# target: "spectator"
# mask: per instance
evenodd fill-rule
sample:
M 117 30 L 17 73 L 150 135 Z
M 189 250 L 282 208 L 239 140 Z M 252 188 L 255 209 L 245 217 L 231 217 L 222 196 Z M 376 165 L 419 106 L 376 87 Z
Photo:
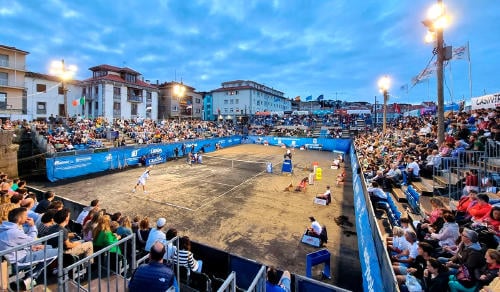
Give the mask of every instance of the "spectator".
M 57 212 L 56 210 L 52 209 L 50 209 L 41 216 L 41 220 L 40 223 L 36 224 L 38 231 L 38 237 L 42 237 L 46 236 L 50 234 L 50 227 L 54 225 L 54 219 L 53 221 L 54 216 Z
M 492 207 L 489 203 L 489 197 L 485 194 L 478 194 L 477 197 L 477 203 L 474 205 L 468 208 L 467 212 L 471 217 L 471 218 L 474 222 L 479 221 L 484 217 L 488 215 L 492 208 Z
M 47 211 L 50 204 L 55 197 L 55 193 L 51 191 L 46 191 L 44 194 L 44 199 L 41 200 L 37 206 L 35 210 L 36 213 L 42 214 L 46 212 Z
M 331 203 L 331 195 L 330 186 L 328 185 L 326 186 L 326 190 L 323 194 L 319 194 L 315 197 L 318 198 L 320 198 L 326 200 L 326 203 L 327 205 Z
M 139 223 L 139 228 L 137 231 L 136 236 L 136 245 L 138 250 L 144 250 L 145 245 L 148 239 L 151 229 L 149 225 L 149 219 L 148 217 L 144 217 Z
M 467 268 L 470 273 L 474 273 L 474 270 L 479 268 L 484 265 L 484 260 L 483 255 L 480 244 L 478 242 L 478 234 L 474 231 L 466 228 L 462 231 L 461 236 L 462 241 L 458 247 L 457 253 L 446 262 L 446 266 L 451 269 L 450 274 L 456 274 L 459 267 L 463 265 Z M 466 288 L 470 288 L 476 285 L 476 280 L 473 276 L 469 284 L 462 283 Z M 450 277 L 450 281 L 455 280 Z M 439 260 L 443 261 L 442 259 Z
M 188 236 L 184 236 L 180 238 L 179 247 L 180 250 L 175 252 L 173 259 L 174 263 L 177 263 L 177 258 L 179 265 L 196 272 L 202 272 L 202 266 L 203 262 L 200 260 L 196 260 L 193 255 L 191 251 L 191 245 L 190 240 Z
M 407 247 L 400 253 L 396 255 L 391 257 L 391 259 L 393 262 L 393 268 L 396 275 L 403 275 L 407 274 L 407 269 L 415 260 L 418 254 L 418 245 L 416 233 L 412 231 L 405 231 L 405 238 L 408 243 Z
M 112 233 L 110 224 L 111 222 L 109 215 L 104 215 L 99 218 L 98 223 L 96 227 L 93 231 L 93 242 L 95 250 L 99 250 L 106 247 L 118 242 L 119 238 L 117 235 Z M 119 246 L 115 246 L 110 249 L 110 253 L 121 254 L 121 250 Z M 114 255 L 112 258 L 115 259 Z
M 90 220 L 91 217 L 88 216 L 91 210 L 93 209 L 98 210 L 99 208 L 99 200 L 97 199 L 91 201 L 90 206 L 85 207 L 80 213 L 77 218 L 75 222 L 84 226 L 87 221 Z
M 151 247 L 149 255 L 150 263 L 139 266 L 131 277 L 128 288 L 129 288 L 129 292 L 141 292 L 145 289 L 149 291 L 167 291 L 170 287 L 174 286 L 177 292 L 179 288 L 173 272 L 170 268 L 163 264 L 163 258 L 166 251 L 165 247 L 162 243 L 157 241 Z
M 271 266 L 271 267 L 268 268 L 267 273 L 266 289 L 264 290 L 267 292 L 290 292 L 291 286 L 291 276 L 289 271 L 284 271 L 281 277 L 279 277 L 278 272 L 275 268 Z
M 427 267 L 424 271 L 423 286 L 425 292 L 438 292 L 447 291 L 448 287 L 448 268 L 440 262 L 434 258 L 427 259 Z
M 166 239 L 168 243 L 167 242 L 166 248 L 166 252 L 164 258 L 164 259 L 167 263 L 171 263 L 173 258 L 173 255 L 176 253 L 177 249 L 173 242 L 168 242 L 170 241 L 176 237 L 177 237 L 178 233 L 176 229 L 174 228 L 170 228 L 166 233 Z
M 93 246 L 91 242 L 71 241 L 76 238 L 75 234 L 69 232 L 69 230 L 65 227 L 68 225 L 70 218 L 70 213 L 68 209 L 63 209 L 56 212 L 53 219 L 55 224 L 49 228 L 48 233 L 51 234 L 61 231 L 63 232 L 63 249 L 65 254 L 70 254 L 79 257 L 87 257 L 93 254 Z M 54 247 L 59 247 L 59 238 L 58 237 L 52 238 L 47 242 Z
M 8 215 L 8 221 L 2 222 L 0 229 L 0 252 L 20 245 L 32 243 L 36 238 L 38 233 L 33 219 L 28 217 L 26 208 L 20 207 L 10 211 Z M 23 249 L 3 255 L 11 264 L 15 264 L 20 268 L 21 268 L 35 264 L 38 264 L 33 271 L 34 276 L 38 275 L 39 272 L 57 258 L 58 254 L 58 249 L 55 249 L 49 246 L 39 245 L 31 245 L 31 251 L 28 249 Z M 27 232 L 23 232 L 22 224 L 27 224 L 29 227 Z
M 164 218 L 159 218 L 157 221 L 156 228 L 151 230 L 145 245 L 145 251 L 150 250 L 152 245 L 157 241 L 159 241 L 165 244 L 166 240 L 166 236 L 162 229 L 164 227 L 166 223 L 166 219 Z
M 322 228 L 320 224 L 315 218 L 311 216 L 309 219 L 311 221 L 311 225 L 307 230 L 309 235 L 313 236 L 318 237 L 320 236 L 322 232 Z
M 371 182 L 372 186 L 367 188 L 367 190 L 369 193 L 370 199 L 372 203 L 375 203 L 379 201 L 383 201 L 387 202 L 388 198 L 387 194 L 380 188 L 378 183 L 375 181 Z

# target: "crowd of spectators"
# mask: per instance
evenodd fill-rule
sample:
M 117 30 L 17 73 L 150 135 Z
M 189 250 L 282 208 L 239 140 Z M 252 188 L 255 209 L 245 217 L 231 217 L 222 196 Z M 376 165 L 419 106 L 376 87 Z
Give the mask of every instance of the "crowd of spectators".
M 478 167 L 479 171 L 468 169 L 458 173 L 460 186 L 463 186 L 455 203 L 445 204 L 440 196 L 431 199 L 432 210 L 422 210 L 423 220 L 412 223 L 406 218 L 401 218 L 402 227 L 394 227 L 387 246 L 398 282 L 402 291 L 418 289 L 425 291 L 475 291 L 482 288 L 486 291 L 497 291 L 500 274 L 500 189 L 495 178 L 497 172 Z M 441 146 L 437 142 L 437 122 L 434 116 L 406 117 L 394 122 L 385 134 L 378 132 L 366 135 L 359 135 L 354 142 L 358 155 L 362 173 L 366 180 L 370 197 L 374 207 L 378 209 L 378 202 L 387 200 L 388 192 L 393 188 L 400 188 L 419 181 L 424 177 L 430 178 L 445 167 L 443 161 L 448 158 L 458 160 L 465 156 L 472 163 L 477 163 L 474 153 L 479 152 L 494 160 L 500 148 L 500 110 L 477 110 L 470 113 L 460 112 L 448 115 L 445 124 L 445 140 Z

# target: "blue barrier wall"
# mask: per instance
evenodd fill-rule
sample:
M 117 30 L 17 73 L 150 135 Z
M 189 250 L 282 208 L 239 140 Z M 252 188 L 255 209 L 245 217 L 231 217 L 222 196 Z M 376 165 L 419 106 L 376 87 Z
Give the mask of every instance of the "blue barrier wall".
M 372 235 L 372 231 L 375 227 L 370 225 L 369 214 L 367 207 L 370 202 L 367 202 L 365 198 L 363 185 L 360 176 L 357 172 L 358 167 L 359 167 L 354 147 L 352 147 L 350 153 L 353 181 L 354 205 L 356 217 L 356 226 L 358 242 L 359 255 L 363 276 L 363 290 L 372 292 L 385 291 L 383 285 L 383 279 L 378 258 L 377 253 Z
M 264 144 L 265 141 L 270 145 L 278 146 L 285 145 L 288 147 L 292 147 L 299 148 L 308 144 L 321 145 L 322 150 L 331 151 L 339 151 L 344 153 L 348 152 L 351 146 L 351 139 L 341 139 L 319 138 L 310 138 L 288 137 L 264 136 L 248 136 L 247 139 L 254 143 L 260 144 Z
M 215 151 L 215 146 L 217 143 L 224 147 L 232 146 L 241 144 L 241 136 L 225 137 L 164 144 L 154 144 L 145 146 L 127 147 L 104 149 L 107 152 L 96 153 L 80 154 L 69 156 L 55 157 L 46 159 L 47 178 L 52 182 L 60 180 L 124 167 L 126 165 L 138 165 L 141 157 L 146 157 L 146 164 L 155 164 L 165 162 L 169 157 L 173 157 L 174 149 L 178 148 L 180 156 L 184 155 L 181 150 L 183 143 L 186 147 L 186 151 L 190 151 L 193 145 L 195 153 L 203 148 L 205 152 L 210 152 Z

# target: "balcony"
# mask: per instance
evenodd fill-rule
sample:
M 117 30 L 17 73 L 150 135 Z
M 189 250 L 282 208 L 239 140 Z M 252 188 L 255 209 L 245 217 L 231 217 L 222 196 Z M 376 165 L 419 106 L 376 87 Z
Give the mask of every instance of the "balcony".
M 119 94 L 113 94 L 113 100 L 121 100 L 121 95 Z
M 135 95 L 128 95 L 127 97 L 127 101 L 129 102 L 138 103 L 142 103 L 143 101 L 143 96 Z
M 3 87 L 20 88 L 24 88 L 24 82 L 19 82 L 10 81 L 6 79 L 0 79 L 0 86 Z
M 18 65 L 20 64 L 14 65 L 14 62 L 9 62 L 5 60 L 0 60 L 0 68 L 4 68 L 14 70 L 24 71 L 26 70 L 26 66 L 24 65 Z

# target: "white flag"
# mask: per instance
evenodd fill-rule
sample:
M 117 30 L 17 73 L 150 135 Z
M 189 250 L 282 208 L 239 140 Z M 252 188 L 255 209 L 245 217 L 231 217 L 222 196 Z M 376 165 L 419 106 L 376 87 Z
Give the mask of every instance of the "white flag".
M 466 45 L 454 48 L 453 47 L 452 54 L 452 60 L 468 59 L 470 58 L 469 53 L 469 49 L 468 44 L 464 44 Z

